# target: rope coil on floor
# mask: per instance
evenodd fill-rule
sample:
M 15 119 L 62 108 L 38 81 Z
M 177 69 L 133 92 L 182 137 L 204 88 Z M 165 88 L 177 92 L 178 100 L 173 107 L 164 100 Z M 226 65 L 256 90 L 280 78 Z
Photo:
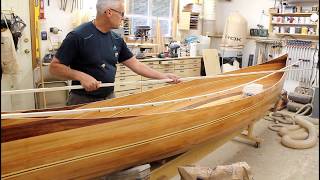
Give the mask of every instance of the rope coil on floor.
M 270 124 L 268 128 L 272 130 L 277 132 L 281 137 L 281 143 L 285 146 L 291 148 L 298 149 L 302 149 L 311 148 L 315 146 L 318 140 L 318 135 L 319 133 L 315 125 L 319 125 L 319 119 L 315 119 L 308 116 L 307 117 L 307 113 L 313 108 L 311 104 L 307 104 L 302 107 L 295 113 L 288 112 L 282 111 L 272 112 L 267 116 L 264 119 L 275 122 L 272 124 Z

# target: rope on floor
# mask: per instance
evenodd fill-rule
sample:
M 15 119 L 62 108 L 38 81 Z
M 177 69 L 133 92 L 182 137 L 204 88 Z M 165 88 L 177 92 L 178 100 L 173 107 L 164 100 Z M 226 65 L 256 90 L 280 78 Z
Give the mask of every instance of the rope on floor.
M 277 132 L 281 137 L 281 143 L 285 146 L 291 148 L 298 149 L 302 149 L 311 148 L 315 146 L 318 140 L 319 129 L 317 129 L 315 125 L 319 125 L 319 119 L 311 118 L 308 114 L 313 108 L 311 104 L 306 104 L 299 109 L 296 113 L 294 113 L 283 111 L 272 112 L 263 119 L 274 122 L 274 123 L 270 124 L 268 128 L 272 130 Z

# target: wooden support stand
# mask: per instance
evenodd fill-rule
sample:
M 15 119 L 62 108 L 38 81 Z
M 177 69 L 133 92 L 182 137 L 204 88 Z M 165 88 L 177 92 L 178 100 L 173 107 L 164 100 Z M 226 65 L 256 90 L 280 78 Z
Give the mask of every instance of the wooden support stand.
M 254 145 L 254 147 L 259 148 L 262 141 L 262 139 L 254 136 L 253 133 L 253 127 L 255 122 L 253 122 L 249 124 L 247 130 L 246 130 L 239 135 L 239 137 L 249 141 L 250 144 Z
M 178 172 L 177 167 L 180 166 L 190 165 L 194 164 L 198 161 L 224 144 L 230 140 L 240 135 L 242 137 L 254 143 L 255 147 L 260 147 L 260 142 L 261 144 L 262 140 L 254 136 L 253 135 L 253 130 L 254 122 L 248 125 L 247 129 L 243 129 L 239 131 L 237 131 L 231 134 L 218 139 L 213 139 L 208 142 L 205 143 L 195 147 L 189 151 L 168 162 L 167 162 L 158 168 L 155 169 L 151 171 L 151 174 L 150 179 L 153 180 L 167 180 L 174 177 L 174 176 L 178 175 Z M 247 131 L 246 133 L 242 134 L 243 131 Z

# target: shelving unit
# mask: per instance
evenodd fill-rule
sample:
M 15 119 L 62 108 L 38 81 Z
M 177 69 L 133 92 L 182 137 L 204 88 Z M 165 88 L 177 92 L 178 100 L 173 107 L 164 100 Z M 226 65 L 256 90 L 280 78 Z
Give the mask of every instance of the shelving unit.
M 308 39 L 318 39 L 319 35 L 318 33 L 319 25 L 319 19 L 316 23 L 312 22 L 311 23 L 310 16 L 314 13 L 270 13 L 270 15 L 269 34 L 273 34 L 277 36 L 292 36 L 297 38 Z M 292 33 L 292 27 L 296 27 L 294 29 L 294 33 Z M 303 28 L 308 31 L 303 32 L 302 28 Z M 314 34 L 310 34 L 311 28 L 313 33 Z M 290 29 L 291 27 L 291 31 L 290 33 Z
M 199 15 L 199 13 L 187 12 L 181 12 L 181 14 L 179 20 L 179 30 L 194 30 L 198 29 Z
M 299 24 L 285 23 L 272 23 L 272 25 L 279 25 L 294 26 L 317 26 L 317 24 Z
M 272 13 L 269 15 L 274 16 L 299 16 L 308 17 L 312 15 L 314 13 Z
M 309 35 L 297 34 L 283 33 L 276 33 L 276 35 L 281 36 L 293 36 L 297 38 L 306 39 L 319 39 L 319 36 L 317 35 Z
M 194 30 L 198 29 L 199 14 L 200 13 L 191 13 L 190 20 L 190 29 L 196 29 Z

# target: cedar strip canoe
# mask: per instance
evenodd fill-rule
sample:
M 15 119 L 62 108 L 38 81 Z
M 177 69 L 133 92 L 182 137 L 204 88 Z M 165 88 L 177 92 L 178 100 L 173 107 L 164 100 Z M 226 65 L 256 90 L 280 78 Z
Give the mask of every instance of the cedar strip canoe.
M 232 88 L 232 90 L 186 101 L 162 104 L 155 106 L 147 106 L 139 108 L 122 108 L 111 111 L 93 112 L 86 112 L 78 114 L 54 115 L 49 117 L 5 119 L 1 119 L 1 179 L 89 179 L 122 170 L 129 167 L 154 161 L 185 152 L 196 145 L 212 139 L 221 138 L 247 126 L 251 122 L 260 118 L 274 105 L 279 98 L 284 82 L 284 72 L 277 72 L 255 83 L 263 84 L 263 92 L 246 98 L 242 94 L 243 87 L 233 88 L 267 75 L 268 74 L 256 74 L 211 78 L 194 80 L 164 87 L 137 94 L 73 107 L 79 109 L 137 104 L 173 100 L 212 93 Z M 227 73 L 232 74 L 249 72 L 274 71 L 284 68 L 286 64 L 287 54 L 266 63 Z M 63 109 L 54 109 L 58 112 Z

